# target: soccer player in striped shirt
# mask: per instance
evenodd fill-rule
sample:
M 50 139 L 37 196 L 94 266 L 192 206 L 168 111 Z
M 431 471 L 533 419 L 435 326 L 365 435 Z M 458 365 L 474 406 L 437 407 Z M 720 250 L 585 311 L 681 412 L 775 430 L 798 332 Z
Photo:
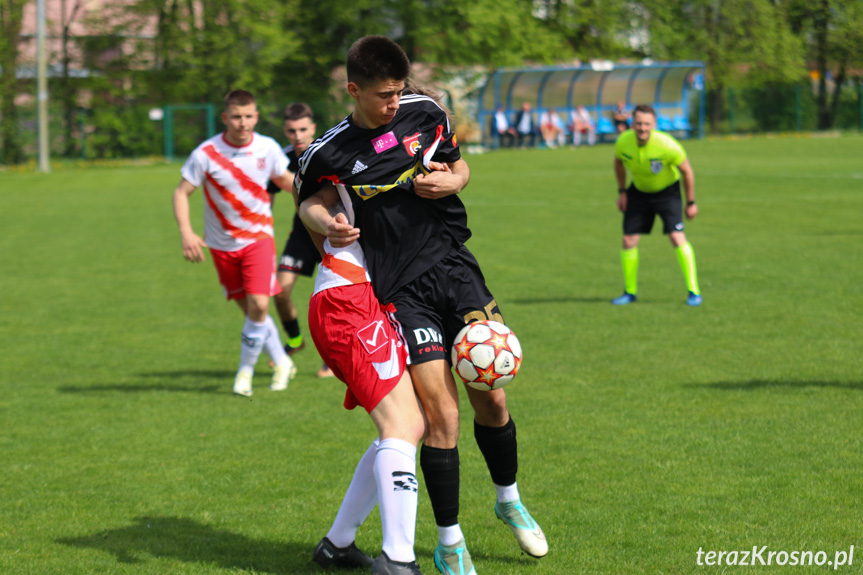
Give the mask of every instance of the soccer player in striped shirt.
M 336 376 L 348 386 L 344 405 L 348 410 L 360 405 L 368 412 L 378 431 L 378 437 L 361 457 L 336 518 L 326 536 L 314 547 L 313 560 L 324 568 L 370 567 L 374 575 L 421 575 L 414 551 L 418 483 L 415 476 L 417 446 L 424 433 L 423 419 L 406 365 L 408 352 L 391 311 L 382 307 L 372 288 L 363 250 L 356 241 L 340 247 L 349 238 L 357 239 L 359 230 L 353 226 L 354 214 L 348 194 L 342 191 L 332 210 L 312 207 L 302 212 L 311 232 L 311 236 L 322 255 L 309 308 L 309 329 L 318 351 Z M 355 546 L 356 531 L 374 507 L 379 505 L 383 538 L 382 553 L 373 561 Z
M 293 179 L 287 169 L 287 158 L 275 140 L 254 132 L 258 114 L 254 95 L 244 90 L 235 90 L 226 95 L 222 118 L 227 130 L 201 143 L 182 166 L 182 178 L 173 195 L 174 212 L 180 231 L 184 258 L 191 262 L 204 262 L 204 248 L 209 248 L 226 298 L 235 301 L 246 316 L 242 330 L 240 362 L 233 388 L 234 394 L 251 397 L 254 369 L 262 350 L 273 360 L 274 372 L 270 389 L 285 390 L 296 368 L 282 346 L 278 329 L 268 313 L 270 298 L 281 290 L 276 278 L 276 260 L 271 203 L 266 190 L 269 179 L 284 189 L 291 189 Z M 190 220 L 189 197 L 199 187 L 203 187 L 205 236 L 201 238 L 194 231 Z

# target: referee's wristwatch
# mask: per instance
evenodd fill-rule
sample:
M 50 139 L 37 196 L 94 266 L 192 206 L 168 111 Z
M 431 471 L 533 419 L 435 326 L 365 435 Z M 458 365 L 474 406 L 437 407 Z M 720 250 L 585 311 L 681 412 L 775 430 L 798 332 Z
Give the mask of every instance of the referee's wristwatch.
M 624 193 L 627 191 L 626 188 L 619 188 L 618 190 L 619 194 Z
M 691 206 L 696 204 L 696 201 L 694 200 L 692 201 L 687 201 L 687 207 Z

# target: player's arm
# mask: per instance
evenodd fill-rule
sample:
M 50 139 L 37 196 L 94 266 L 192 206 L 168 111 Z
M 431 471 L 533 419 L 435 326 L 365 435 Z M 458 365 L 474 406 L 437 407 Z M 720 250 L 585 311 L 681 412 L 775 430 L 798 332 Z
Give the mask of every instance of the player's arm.
M 282 176 L 270 179 L 272 182 L 281 189 L 290 192 L 293 198 L 294 207 L 298 210 L 298 192 L 295 185 L 294 185 L 296 174 L 287 169 Z
M 314 245 L 323 258 L 325 251 L 323 245 L 326 238 L 325 236 L 311 229 L 301 219 L 301 223 L 308 233 Z M 295 183 L 290 190 L 294 199 L 294 203 L 298 214 L 299 214 L 299 192 Z
M 281 189 L 287 191 L 292 191 L 294 186 L 293 185 L 295 174 L 290 171 L 285 171 L 282 175 L 275 177 L 271 178 L 271 181 Z
M 299 207 L 300 218 L 309 230 L 324 235 L 333 247 L 345 247 L 356 241 L 359 236 L 359 229 L 352 226 L 344 215 L 336 188 L 331 184 L 325 184 L 324 186 L 302 202 Z
M 418 196 L 428 199 L 437 199 L 461 192 L 468 184 L 470 177 L 470 170 L 466 161 L 461 158 L 454 162 L 448 163 L 429 162 L 433 170 L 428 174 L 420 174 L 415 181 L 415 191 Z
M 695 181 L 694 172 L 688 159 L 686 159 L 678 167 L 682 177 L 682 181 L 686 199 L 686 214 L 688 219 L 692 219 L 697 216 L 698 210 L 695 197 Z
M 291 190 L 292 198 L 293 196 L 294 206 L 298 213 L 299 209 L 299 203 L 298 192 L 295 186 L 293 186 Z
M 184 258 L 191 262 L 203 262 L 205 258 L 203 248 L 208 247 L 201 237 L 194 233 L 190 220 L 189 197 L 195 190 L 196 186 L 183 178 L 175 189 L 173 197 L 173 203 L 174 213 L 181 235 L 182 248 Z
M 624 212 L 626 209 L 627 202 L 626 183 L 626 172 L 625 167 L 621 159 L 615 156 L 614 163 L 614 170 L 619 192 L 617 200 L 617 207 L 619 211 Z

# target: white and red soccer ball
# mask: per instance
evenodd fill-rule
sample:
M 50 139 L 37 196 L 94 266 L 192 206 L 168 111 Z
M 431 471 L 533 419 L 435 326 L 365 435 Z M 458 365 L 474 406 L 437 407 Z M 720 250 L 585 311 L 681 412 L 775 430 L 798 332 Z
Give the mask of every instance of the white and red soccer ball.
M 498 389 L 508 384 L 516 376 L 522 361 L 522 351 L 520 343 L 515 334 L 506 326 L 493 320 L 482 320 L 467 324 L 457 335 L 451 349 L 452 364 L 457 374 L 466 384 L 475 389 L 482 390 Z

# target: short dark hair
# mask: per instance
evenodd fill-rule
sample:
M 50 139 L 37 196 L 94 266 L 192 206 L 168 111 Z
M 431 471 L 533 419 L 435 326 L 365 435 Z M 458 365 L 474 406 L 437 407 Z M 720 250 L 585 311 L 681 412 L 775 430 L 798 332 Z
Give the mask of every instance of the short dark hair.
M 403 49 L 392 40 L 384 36 L 371 35 L 363 37 L 354 42 L 349 50 L 346 64 L 348 81 L 353 82 L 361 87 L 365 87 L 374 82 L 386 80 L 406 80 L 410 74 L 410 61 Z
M 652 106 L 646 104 L 642 104 L 635 107 L 632 113 L 632 117 L 634 118 L 635 114 L 640 112 L 641 113 L 651 114 L 656 119 L 656 112 Z
M 284 120 L 289 121 L 296 121 L 304 118 L 308 118 L 314 123 L 314 116 L 311 107 L 305 103 L 299 102 L 289 104 L 285 109 L 284 114 Z
M 443 95 L 427 86 L 420 84 L 413 80 L 408 80 L 403 94 L 406 95 L 412 94 L 426 96 L 434 100 L 441 109 L 446 113 L 447 117 L 451 120 L 453 119 L 453 115 L 451 111 L 443 101 Z
M 256 103 L 256 99 L 252 93 L 245 90 L 231 90 L 225 97 L 224 106 L 226 110 L 231 106 L 244 106 Z

